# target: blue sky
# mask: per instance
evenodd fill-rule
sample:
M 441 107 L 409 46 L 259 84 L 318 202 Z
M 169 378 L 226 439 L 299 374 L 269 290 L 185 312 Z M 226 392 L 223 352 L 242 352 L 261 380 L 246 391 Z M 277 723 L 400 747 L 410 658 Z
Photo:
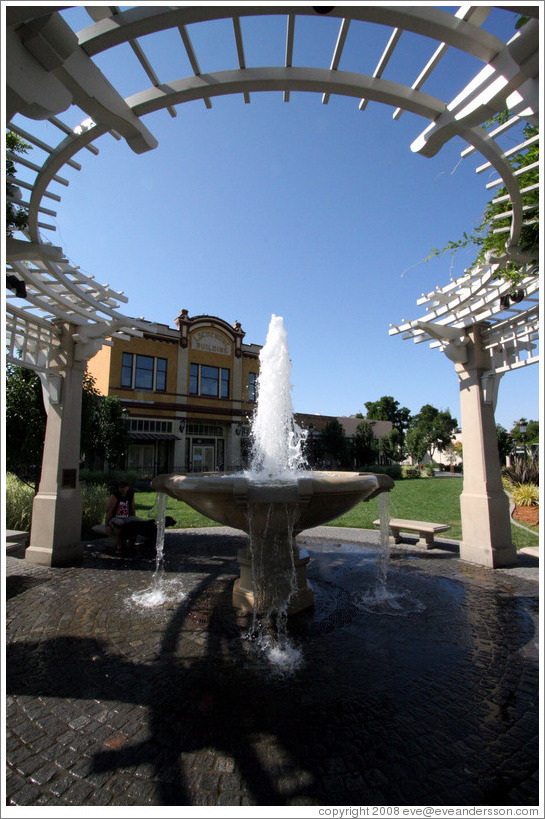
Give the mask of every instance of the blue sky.
M 410 146 L 428 122 L 407 112 L 394 123 L 391 108 L 372 102 L 360 113 L 357 100 L 333 97 L 323 106 L 320 95 L 293 93 L 287 105 L 280 93 L 254 94 L 248 106 L 241 96 L 216 98 L 210 111 L 200 101 L 179 106 L 176 120 L 163 111 L 143 120 L 159 141 L 159 148 L 139 157 L 108 135 L 98 140 L 99 158 L 84 151 L 77 158 L 83 167 L 81 173 L 65 169 L 71 183 L 58 207 L 57 232 L 47 238 L 63 246 L 71 261 L 129 296 L 124 312 L 171 325 L 182 306 L 192 315 L 206 313 L 241 322 L 248 342 L 264 344 L 271 313 L 284 316 L 292 362 L 293 403 L 296 411 L 342 416 L 364 411 L 364 403 L 390 394 L 415 414 L 425 402 L 450 411 L 459 420 L 458 384 L 453 365 L 440 352 L 388 335 L 389 324 L 422 315 L 415 299 L 460 274 L 472 260 L 471 252 L 423 263 L 430 250 L 472 229 L 490 196 L 484 176 L 475 175 L 480 156 L 458 162 L 465 143 L 454 139 L 432 160 L 411 153 Z M 500 386 L 496 420 L 509 429 L 520 416 L 539 417 L 538 367 L 534 366 L 505 375 Z M 294 65 L 328 65 L 337 37 L 339 21 L 320 17 L 296 23 Z M 283 61 L 286 19 L 263 18 L 257 21 L 242 20 L 247 66 Z M 140 40 L 162 82 L 191 74 L 180 39 L 169 33 Z M 191 32 L 203 73 L 233 66 L 236 57 L 232 31 L 220 22 L 211 26 L 206 40 Z M 390 33 L 377 27 L 364 40 L 352 26 L 339 69 L 372 72 Z M 477 62 L 450 51 L 424 92 L 453 97 L 476 70 Z M 128 95 L 148 86 L 141 68 L 127 46 L 123 65 L 109 54 L 96 59 L 101 68 Z M 384 75 L 386 79 L 414 80 L 436 45 L 417 53 L 416 38 L 404 33 L 402 47 Z M 513 15 L 494 9 L 484 27 L 506 39 L 512 35 Z M 63 13 L 76 30 L 92 22 L 82 8 Z M 72 126 L 86 117 L 76 110 L 62 116 Z M 59 133 L 45 122 L 40 127 L 46 141 Z

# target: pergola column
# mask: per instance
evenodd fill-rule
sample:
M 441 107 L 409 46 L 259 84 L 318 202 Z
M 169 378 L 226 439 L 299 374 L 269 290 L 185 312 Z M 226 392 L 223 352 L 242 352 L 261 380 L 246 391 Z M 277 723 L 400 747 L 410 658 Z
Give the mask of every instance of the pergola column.
M 33 504 L 30 544 L 25 553 L 25 558 L 29 563 L 53 566 L 69 565 L 79 561 L 84 553 L 81 538 L 82 500 L 79 484 L 79 476 L 82 385 L 86 361 L 76 361 L 74 354 L 76 347 L 70 333 L 67 329 L 63 334 L 58 375 L 49 372 L 42 377 L 47 419 L 40 485 Z
M 467 361 L 456 364 L 460 388 L 461 420 L 463 436 L 464 483 L 460 500 L 463 537 L 460 547 L 460 557 L 464 560 L 495 568 L 514 564 L 516 560 L 516 550 L 512 543 L 508 496 L 503 489 L 494 414 L 494 389 L 485 389 L 482 376 L 491 370 L 490 354 L 483 349 L 481 342 L 481 326 L 477 324 L 467 330 Z

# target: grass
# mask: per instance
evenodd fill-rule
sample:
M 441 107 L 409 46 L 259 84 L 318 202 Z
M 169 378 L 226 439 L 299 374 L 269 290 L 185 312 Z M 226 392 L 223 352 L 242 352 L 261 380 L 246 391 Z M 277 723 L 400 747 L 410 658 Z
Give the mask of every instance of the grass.
M 394 490 L 390 493 L 390 516 L 408 519 L 427 520 L 451 525 L 451 529 L 445 533 L 445 537 L 461 541 L 462 535 L 459 500 L 463 485 L 462 477 L 432 479 L 416 478 L 396 481 Z M 359 504 L 347 513 L 328 524 L 334 526 L 361 528 L 375 530 L 373 522 L 379 516 L 377 499 Z M 219 525 L 194 510 L 185 503 L 168 498 L 167 513 L 176 520 L 176 528 L 193 528 Z M 533 527 L 535 534 L 512 525 L 512 540 L 517 549 L 527 546 L 538 546 L 539 527 Z M 136 492 L 136 514 L 143 517 L 152 517 L 156 497 L 154 492 Z
M 395 482 L 395 487 L 390 494 L 390 517 L 430 521 L 449 524 L 452 528 L 444 536 L 458 540 L 462 538 L 459 498 L 462 488 L 463 478 L 426 479 L 422 478 L 408 478 Z M 377 498 L 361 503 L 344 515 L 333 521 L 330 525 L 360 528 L 375 529 L 372 522 L 379 517 L 378 499 Z
M 198 512 L 183 502 L 169 497 L 167 503 L 167 509 L 166 514 L 170 516 L 176 520 L 176 525 L 172 528 L 190 528 L 215 527 L 221 525 Z M 137 517 L 148 518 L 154 517 L 155 513 L 156 493 L 152 491 L 144 492 L 137 491 L 135 494 L 135 509 Z

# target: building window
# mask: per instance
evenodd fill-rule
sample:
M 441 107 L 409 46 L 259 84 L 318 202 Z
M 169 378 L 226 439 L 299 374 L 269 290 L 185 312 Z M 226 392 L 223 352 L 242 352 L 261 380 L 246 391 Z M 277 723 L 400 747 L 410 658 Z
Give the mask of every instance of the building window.
M 190 364 L 190 395 L 197 395 L 198 393 L 199 368 L 197 364 Z
M 210 396 L 219 396 L 219 368 L 205 365 L 201 365 L 200 380 L 200 394 Z
M 230 374 L 229 369 L 223 368 L 221 370 L 221 391 L 220 398 L 229 398 Z
M 166 379 L 167 363 L 167 359 L 163 358 L 156 358 L 156 385 L 155 387 L 156 391 L 166 391 Z
M 155 358 L 151 356 L 140 355 L 136 355 L 129 353 L 123 353 L 122 357 L 121 380 L 121 386 L 125 388 L 149 391 L 166 391 L 167 358 Z
M 189 391 L 191 395 L 196 395 L 225 398 L 229 398 L 230 390 L 230 370 L 226 368 L 222 368 L 206 365 L 190 364 L 190 380 Z
M 256 380 L 257 378 L 256 373 L 249 372 L 249 378 L 248 391 L 249 401 L 255 402 L 256 398 Z
M 132 388 L 133 360 L 133 355 L 129 353 L 123 353 L 122 358 L 121 386 L 124 387 Z
M 135 382 L 135 389 L 146 390 L 153 390 L 153 382 L 154 358 L 150 356 L 136 355 Z
M 194 423 L 188 423 L 186 427 L 186 435 L 203 436 L 209 436 L 224 437 L 224 430 L 221 425 Z
M 145 432 L 156 433 L 160 432 L 165 433 L 172 433 L 172 421 L 153 420 L 138 418 L 131 418 L 129 425 L 129 432 Z

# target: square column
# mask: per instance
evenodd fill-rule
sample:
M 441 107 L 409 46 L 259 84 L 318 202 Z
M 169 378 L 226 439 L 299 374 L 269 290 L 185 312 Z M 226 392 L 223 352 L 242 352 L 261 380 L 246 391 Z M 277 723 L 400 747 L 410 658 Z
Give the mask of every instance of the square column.
M 485 392 L 483 384 L 483 374 L 491 370 L 490 354 L 482 349 L 479 325 L 477 325 L 468 330 L 467 361 L 455 365 L 459 377 L 463 450 L 464 478 L 463 492 L 460 499 L 463 539 L 460 545 L 460 557 L 469 562 L 496 568 L 516 564 L 516 551 L 511 538 L 511 523 L 508 498 L 502 486 L 493 402 Z M 487 380 L 494 379 L 495 375 L 489 375 Z
M 30 544 L 25 553 L 25 560 L 30 563 L 51 566 L 62 566 L 76 563 L 83 557 L 83 545 L 81 540 L 82 500 L 79 484 L 79 471 L 82 389 L 85 361 L 73 361 L 74 342 L 65 336 L 63 347 L 65 358 L 62 375 L 44 375 L 44 396 L 47 412 L 47 419 L 40 485 L 33 503 Z

